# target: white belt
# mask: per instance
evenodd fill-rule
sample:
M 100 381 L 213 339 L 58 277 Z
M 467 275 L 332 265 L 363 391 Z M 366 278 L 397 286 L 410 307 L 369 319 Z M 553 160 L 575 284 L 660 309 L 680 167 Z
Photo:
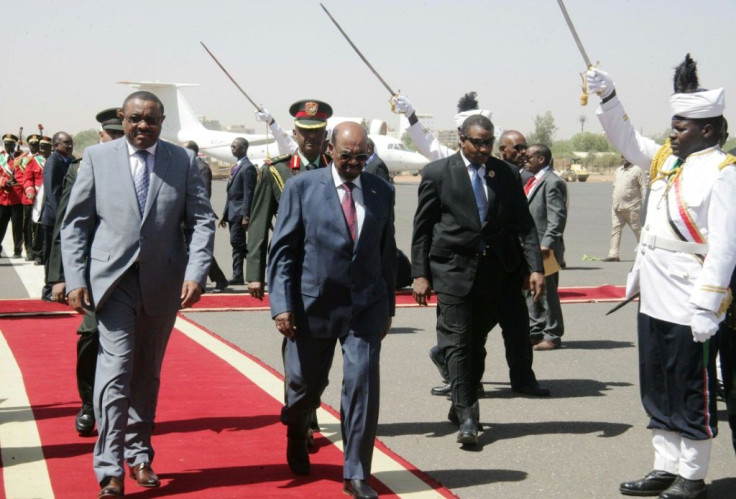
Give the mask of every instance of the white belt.
M 664 249 L 670 251 L 691 254 L 699 254 L 703 255 L 707 254 L 709 248 L 709 244 L 705 244 L 671 239 L 644 232 L 641 237 L 641 244 L 647 247 Z

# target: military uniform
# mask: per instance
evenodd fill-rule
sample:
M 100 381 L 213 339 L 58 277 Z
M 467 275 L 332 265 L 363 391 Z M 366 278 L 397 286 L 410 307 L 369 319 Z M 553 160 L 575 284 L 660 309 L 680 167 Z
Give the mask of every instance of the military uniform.
M 23 222 L 22 226 L 23 238 L 27 261 L 34 260 L 36 256 L 33 245 L 34 237 L 34 224 L 32 218 L 32 212 L 35 198 L 38 193 L 43 182 L 43 175 L 42 166 L 44 159 L 42 155 L 30 151 L 15 159 L 15 162 L 23 178 L 22 185 L 23 194 L 22 199 Z M 29 146 L 36 145 L 40 142 L 41 135 L 33 134 L 26 139 Z
M 8 223 L 12 223 L 13 245 L 13 257 L 21 257 L 23 238 L 23 212 L 22 205 L 23 189 L 22 185 L 23 179 L 17 164 L 18 158 L 13 154 L 9 154 L 5 148 L 0 153 L 0 244 L 4 238 Z M 9 133 L 3 136 L 3 143 L 17 144 L 19 138 Z

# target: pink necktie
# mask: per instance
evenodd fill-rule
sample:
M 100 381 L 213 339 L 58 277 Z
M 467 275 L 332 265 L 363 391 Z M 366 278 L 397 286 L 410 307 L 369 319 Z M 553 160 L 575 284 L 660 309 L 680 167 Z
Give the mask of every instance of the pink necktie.
M 355 241 L 357 233 L 357 217 L 355 205 L 352 195 L 352 191 L 356 186 L 351 182 L 346 182 L 343 184 L 344 190 L 344 196 L 341 204 L 350 234 L 353 241 Z

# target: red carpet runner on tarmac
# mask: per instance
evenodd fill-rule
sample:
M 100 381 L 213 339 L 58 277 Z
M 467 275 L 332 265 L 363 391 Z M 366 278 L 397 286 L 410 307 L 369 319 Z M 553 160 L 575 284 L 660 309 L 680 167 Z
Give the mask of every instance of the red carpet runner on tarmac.
M 198 311 L 269 310 L 268 294 L 262 301 L 256 299 L 245 293 L 208 294 L 203 295 L 201 299 L 190 311 Z M 567 287 L 559 288 L 559 292 L 561 303 L 583 303 L 612 302 L 623 301 L 625 293 L 625 287 L 605 284 L 597 287 Z M 0 316 L 25 314 L 32 315 L 41 313 L 50 314 L 63 314 L 74 313 L 66 305 L 45 302 L 38 299 L 24 299 L 20 300 L 0 300 Z M 409 290 L 402 290 L 396 293 L 397 307 L 418 307 Z M 430 306 L 437 305 L 433 297 L 430 301 Z
M 251 497 L 341 497 L 342 457 L 336 411 L 323 407 L 319 415 L 324 434 L 317 435 L 317 452 L 311 454 L 312 472 L 309 477 L 294 477 L 285 462 L 285 429 L 277 419 L 282 404 L 278 400 L 282 379 L 271 369 L 193 323 L 180 318 L 172 335 L 164 363 L 154 442 L 157 453 L 154 465 L 162 480 L 161 489 L 145 490 L 126 477 L 126 494 L 135 497 L 156 497 L 160 496 L 236 498 Z M 26 316 L 0 319 L 0 440 L 3 473 L 0 477 L 0 497 L 49 497 L 66 498 L 95 497 L 98 490 L 92 470 L 91 452 L 96 438 L 78 436 L 73 428 L 74 417 L 79 405 L 74 373 L 78 316 L 64 314 L 56 316 Z M 412 492 L 421 497 L 455 497 L 377 441 L 372 484 L 384 498 Z M 38 452 L 38 445 L 29 444 L 24 434 L 37 431 L 45 463 Z M 11 384 L 12 366 L 16 363 L 23 379 Z M 32 413 L 16 401 L 23 395 L 23 383 Z M 35 495 L 23 494 L 23 483 L 34 483 Z M 17 304 L 25 300 L 14 300 L 16 312 L 24 308 Z M 52 311 L 53 304 L 45 304 L 44 311 Z M 45 493 L 42 484 L 44 480 L 49 483 Z M 24 467 L 35 463 L 35 469 Z

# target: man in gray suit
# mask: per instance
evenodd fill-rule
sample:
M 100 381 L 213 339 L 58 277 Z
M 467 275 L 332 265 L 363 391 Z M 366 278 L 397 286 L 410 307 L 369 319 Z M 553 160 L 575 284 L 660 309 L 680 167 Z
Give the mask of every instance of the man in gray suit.
M 188 307 L 198 301 L 206 283 L 214 242 L 214 216 L 192 152 L 158 139 L 165 116 L 162 102 L 153 93 L 138 91 L 127 97 L 120 114 L 126 137 L 86 148 L 62 226 L 62 255 L 70 306 L 80 312 L 92 307 L 97 313 L 100 347 L 95 378 L 94 407 L 99 433 L 93 456 L 94 469 L 101 488 L 98 498 L 123 497 L 124 461 L 129 465 L 132 478 L 142 487 L 156 487 L 161 484 L 150 466 L 154 456 L 151 440 L 164 352 L 179 309 Z
M 344 122 L 335 127 L 330 147 L 333 162 L 329 167 L 304 172 L 286 182 L 280 201 L 279 211 L 269 254 L 270 309 L 278 330 L 286 337 L 285 362 L 286 377 L 289 381 L 281 420 L 287 427 L 287 461 L 294 474 L 308 474 L 310 470 L 306 439 L 312 409 L 319 405 L 320 396 L 325 387 L 338 339 L 343 353 L 343 384 L 341 406 L 341 429 L 344 446 L 343 491 L 350 496 L 367 498 L 378 497 L 368 483 L 379 409 L 379 365 L 381 342 L 390 327 L 395 305 L 394 288 L 396 261 L 393 215 L 394 187 L 374 176 L 361 174 L 368 156 L 365 130 L 358 123 Z
M 536 225 L 542 253 L 545 260 L 554 256 L 558 262 L 564 262 L 564 246 L 562 238 L 567 216 L 567 192 L 565 182 L 551 169 L 551 150 L 543 144 L 534 144 L 528 147 L 526 155 L 526 168 L 532 175 L 523 186 L 528 200 L 529 209 Z M 561 344 L 561 337 L 564 333 L 564 325 L 558 292 L 559 272 L 555 272 L 545 276 L 544 292 L 541 299 L 535 301 L 531 293 L 526 290 L 530 322 L 530 335 L 535 350 L 540 351 L 558 349 Z

